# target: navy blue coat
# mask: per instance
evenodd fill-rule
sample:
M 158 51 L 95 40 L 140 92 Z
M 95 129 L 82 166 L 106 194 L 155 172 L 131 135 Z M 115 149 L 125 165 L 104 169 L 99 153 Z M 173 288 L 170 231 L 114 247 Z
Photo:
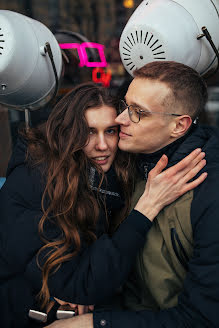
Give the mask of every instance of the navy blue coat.
M 40 170 L 31 168 L 25 161 L 26 146 L 19 140 L 8 167 L 7 180 L 0 192 L 0 319 L 1 327 L 8 328 L 25 328 L 33 325 L 28 316 L 29 309 L 36 309 L 36 296 L 41 288 L 41 271 L 36 264 L 36 256 L 39 250 L 43 245 L 38 233 L 38 222 L 42 216 L 41 201 L 44 185 Z M 96 304 L 106 300 L 118 289 L 127 276 L 139 248 L 143 246 L 146 233 L 151 228 L 151 222 L 137 211 L 133 211 L 111 237 L 100 231 L 100 238 L 89 247 L 83 244 L 79 255 L 62 264 L 59 270 L 49 278 L 49 288 L 51 295 L 63 300 L 78 304 Z M 49 224 L 46 227 L 47 233 L 55 237 L 59 232 L 55 225 Z M 50 318 L 55 321 L 55 316 Z

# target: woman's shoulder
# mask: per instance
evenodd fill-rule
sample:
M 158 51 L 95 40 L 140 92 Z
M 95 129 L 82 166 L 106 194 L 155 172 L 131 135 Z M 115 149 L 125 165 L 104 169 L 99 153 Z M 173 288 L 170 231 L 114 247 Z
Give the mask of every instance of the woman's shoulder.
M 27 143 L 24 138 L 20 137 L 19 136 L 14 147 L 13 148 L 12 154 L 10 159 L 9 162 L 6 174 L 6 178 L 7 177 L 18 167 L 25 164 L 26 163 L 27 149 Z
M 1 190 L 1 197 L 4 198 L 4 193 L 8 198 L 9 196 L 20 202 L 20 201 L 24 200 L 31 204 L 37 200 L 37 203 L 40 202 L 45 184 L 45 182 L 42 165 L 38 166 L 33 166 L 27 158 L 27 144 L 24 139 L 19 137 L 13 151 L 8 167 L 6 177 L 6 181 L 3 186 Z

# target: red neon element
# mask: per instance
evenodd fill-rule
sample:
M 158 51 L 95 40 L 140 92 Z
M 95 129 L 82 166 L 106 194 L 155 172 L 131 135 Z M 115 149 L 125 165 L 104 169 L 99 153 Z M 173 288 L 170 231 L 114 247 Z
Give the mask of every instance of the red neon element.
M 103 86 L 108 87 L 110 86 L 111 76 L 112 78 L 112 73 L 110 69 L 107 69 L 106 73 L 105 70 L 102 68 L 97 68 L 99 67 L 95 68 L 94 68 L 92 72 L 92 78 L 93 82 L 97 83 L 101 83 Z M 99 76 L 99 77 L 97 76 L 98 74 Z
M 77 49 L 80 61 L 79 66 L 81 67 L 85 66 L 90 67 L 106 67 L 107 65 L 106 59 L 104 53 L 104 46 L 100 44 L 91 42 L 85 42 L 80 44 L 78 43 L 60 43 L 59 45 L 61 49 L 70 49 L 75 48 Z M 88 56 L 87 55 L 86 48 L 95 48 L 98 50 L 101 62 L 89 62 Z

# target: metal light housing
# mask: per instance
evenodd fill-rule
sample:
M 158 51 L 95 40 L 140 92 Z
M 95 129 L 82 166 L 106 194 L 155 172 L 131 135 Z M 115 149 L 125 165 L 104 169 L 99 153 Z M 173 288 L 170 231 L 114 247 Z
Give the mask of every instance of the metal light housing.
M 134 70 L 141 67 L 149 62 L 163 60 L 180 62 L 189 66 L 196 70 L 203 75 L 217 70 L 218 59 L 216 54 L 211 45 L 203 33 L 203 27 L 206 27 L 217 50 L 219 49 L 219 0 L 144 0 L 135 11 L 130 18 L 122 33 L 120 41 L 120 55 L 125 68 L 132 76 Z
M 46 104 L 52 97 L 57 86 L 57 81 L 60 77 L 62 66 L 62 60 L 61 51 L 57 41 L 50 30 L 46 26 L 39 22 L 23 15 L 18 13 L 6 10 L 0 10 L 0 103 L 19 110 L 23 110 L 27 109 L 31 111 L 39 108 Z M 56 73 L 56 77 L 54 71 L 54 66 Z M 53 57 L 51 62 L 51 57 Z

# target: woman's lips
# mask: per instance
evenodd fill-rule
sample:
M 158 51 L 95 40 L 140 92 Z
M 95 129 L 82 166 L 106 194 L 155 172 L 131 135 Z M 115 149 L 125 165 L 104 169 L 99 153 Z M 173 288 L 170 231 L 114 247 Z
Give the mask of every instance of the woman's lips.
M 97 157 L 93 158 L 93 159 L 97 164 L 102 165 L 106 164 L 108 161 L 109 156 L 101 156 Z

